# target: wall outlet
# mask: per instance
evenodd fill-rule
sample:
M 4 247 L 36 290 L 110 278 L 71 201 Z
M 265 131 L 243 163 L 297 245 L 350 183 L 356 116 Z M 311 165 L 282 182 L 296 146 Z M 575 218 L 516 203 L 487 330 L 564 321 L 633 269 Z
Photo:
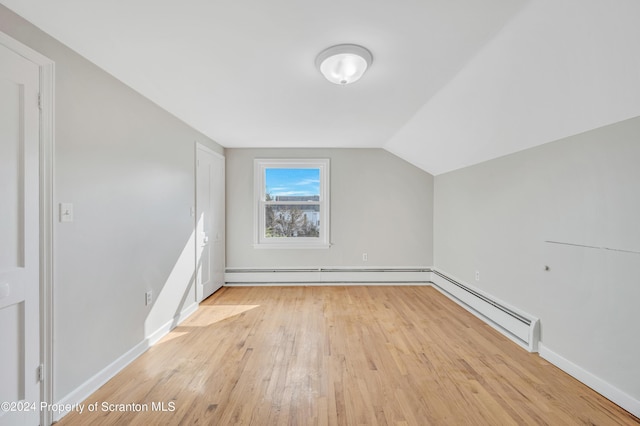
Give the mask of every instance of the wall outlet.
M 367 253 L 363 253 L 362 256 L 362 261 L 367 262 L 368 260 L 368 255 Z
M 475 281 L 480 281 L 480 273 L 479 271 L 475 271 Z
M 150 290 L 145 293 L 145 305 L 147 306 L 151 304 L 152 302 L 152 291 Z

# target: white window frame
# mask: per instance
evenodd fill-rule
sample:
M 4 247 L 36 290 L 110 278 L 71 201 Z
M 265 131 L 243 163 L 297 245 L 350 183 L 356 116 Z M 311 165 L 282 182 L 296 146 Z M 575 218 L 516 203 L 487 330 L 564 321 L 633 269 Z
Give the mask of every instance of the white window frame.
M 329 203 L 330 183 L 330 159 L 254 159 L 254 247 L 261 249 L 325 249 L 330 247 L 330 207 Z M 266 169 L 274 168 L 304 168 L 319 169 L 320 177 L 320 195 L 319 206 L 320 222 L 319 237 L 265 237 L 265 207 L 268 203 L 276 205 L 278 204 L 289 205 L 297 203 L 291 201 L 271 202 L 266 202 L 266 188 L 265 179 Z

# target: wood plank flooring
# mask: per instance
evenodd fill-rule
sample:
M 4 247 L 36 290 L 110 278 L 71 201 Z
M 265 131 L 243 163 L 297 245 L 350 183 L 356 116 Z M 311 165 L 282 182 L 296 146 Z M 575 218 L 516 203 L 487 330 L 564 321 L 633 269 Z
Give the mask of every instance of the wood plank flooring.
M 199 310 L 85 401 L 84 405 L 98 403 L 96 412 L 70 413 L 58 425 L 277 425 L 621 425 L 640 424 L 639 420 L 534 354 L 528 353 L 430 287 L 354 287 L 252 287 L 224 288 L 202 303 Z M 162 402 L 166 411 L 158 411 Z

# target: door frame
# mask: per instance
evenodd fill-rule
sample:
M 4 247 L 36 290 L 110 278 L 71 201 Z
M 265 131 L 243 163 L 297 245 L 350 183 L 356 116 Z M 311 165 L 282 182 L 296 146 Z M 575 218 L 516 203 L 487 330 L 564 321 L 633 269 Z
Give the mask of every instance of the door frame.
M 54 218 L 54 135 L 55 126 L 54 117 L 55 75 L 55 64 L 52 60 L 0 31 L 0 44 L 39 66 L 40 90 L 39 171 L 40 175 L 39 184 L 39 220 L 40 230 L 39 243 L 40 265 L 40 361 L 42 368 L 41 374 L 40 391 L 41 402 L 49 404 L 53 402 L 53 314 L 54 283 L 53 264 Z M 50 425 L 53 420 L 51 413 L 47 410 L 42 410 L 40 421 L 42 425 Z

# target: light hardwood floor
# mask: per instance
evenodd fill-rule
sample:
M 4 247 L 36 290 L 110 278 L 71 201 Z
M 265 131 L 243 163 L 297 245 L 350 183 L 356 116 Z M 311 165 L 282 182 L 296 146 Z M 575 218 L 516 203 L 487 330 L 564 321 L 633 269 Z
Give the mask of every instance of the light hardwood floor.
M 199 310 L 85 401 L 85 405 L 99 402 L 97 413 L 69 413 L 58 425 L 121 425 L 125 424 L 210 425 L 524 425 L 536 424 L 563 425 L 623 425 L 640 424 L 639 420 L 534 354 L 530 354 L 430 287 L 362 287 L 262 287 L 224 288 L 202 303 Z M 141 404 L 137 407 L 113 405 L 103 412 L 102 404 Z M 165 412 L 154 411 L 153 403 L 164 403 Z M 135 411 L 118 412 L 116 408 Z M 134 412 L 145 407 L 150 411 Z

